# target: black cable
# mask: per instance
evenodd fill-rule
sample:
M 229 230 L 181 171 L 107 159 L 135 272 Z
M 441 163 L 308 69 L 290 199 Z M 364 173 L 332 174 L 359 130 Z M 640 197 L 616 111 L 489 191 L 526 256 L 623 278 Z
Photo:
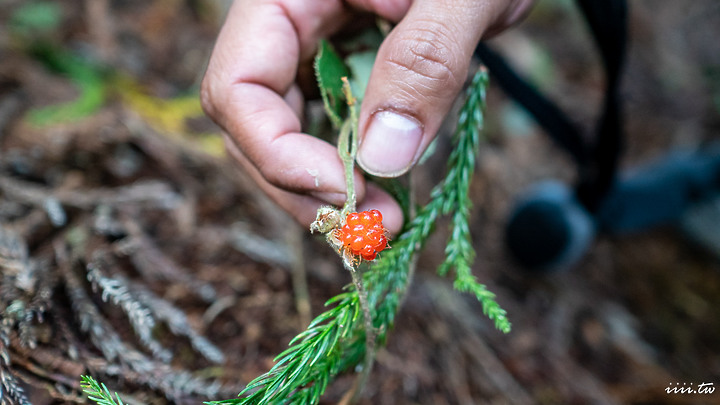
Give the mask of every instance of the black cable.
M 494 81 L 529 113 L 558 146 L 568 153 L 578 165 L 585 165 L 589 158 L 589 150 L 578 129 L 556 105 L 516 73 L 508 64 L 503 57 L 484 43 L 480 43 L 474 53 L 488 69 L 493 76 Z
M 591 143 L 585 141 L 579 128 L 550 100 L 541 94 L 511 68 L 499 54 L 482 42 L 476 49 L 475 55 L 485 64 L 499 86 L 529 112 L 555 143 L 573 158 L 578 166 L 578 181 L 576 187 L 577 196 L 582 205 L 592 213 L 596 210 L 614 182 L 623 139 L 621 105 L 618 89 L 627 40 L 627 0 L 577 0 L 580 9 L 589 27 L 594 40 L 600 51 L 606 76 L 606 89 L 602 109 L 595 133 L 595 141 Z
M 627 40 L 627 0 L 577 0 L 578 5 L 587 22 L 600 53 L 606 75 L 605 95 L 601 114 L 596 127 L 592 152 L 591 164 L 584 166 L 589 172 L 581 175 L 576 190 L 578 200 L 591 212 L 595 212 L 615 182 L 619 160 L 623 146 L 622 111 L 619 87 Z

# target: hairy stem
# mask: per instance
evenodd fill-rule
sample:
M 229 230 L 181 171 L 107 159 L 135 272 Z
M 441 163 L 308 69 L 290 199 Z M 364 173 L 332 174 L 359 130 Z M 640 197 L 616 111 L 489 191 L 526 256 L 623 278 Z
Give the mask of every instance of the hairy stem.
M 343 123 L 338 142 L 339 154 L 344 166 L 347 191 L 347 200 L 341 213 L 343 217 L 356 210 L 356 195 L 354 185 L 354 162 L 358 146 L 358 117 L 356 101 L 353 96 L 347 77 L 342 77 L 343 88 L 350 114 L 349 118 Z M 363 370 L 359 375 L 355 385 L 351 403 L 357 402 L 374 363 L 376 334 L 374 330 L 371 311 L 366 290 L 364 286 L 362 276 L 355 265 L 344 260 L 345 268 L 350 271 L 354 285 L 356 289 L 364 320 L 365 338 L 365 358 Z
M 356 211 L 356 196 L 354 184 L 354 165 L 355 151 L 353 147 L 353 143 L 356 143 L 350 138 L 354 138 L 352 129 L 352 125 L 350 121 L 346 120 L 342 125 L 338 141 L 338 153 L 345 169 L 346 191 L 347 194 L 346 201 L 341 212 L 341 216 L 345 217 L 348 213 Z
M 351 273 L 353 282 L 358 293 L 358 298 L 361 308 L 364 320 L 365 338 L 365 353 L 363 369 L 358 376 L 353 388 L 354 392 L 350 402 L 355 403 L 358 401 L 369 376 L 375 360 L 376 333 L 373 325 L 371 312 L 369 304 L 368 295 L 363 283 L 361 273 L 353 266 L 345 266 Z
M 358 117 L 356 101 L 352 94 L 349 83 L 346 77 L 342 77 L 343 89 L 350 112 L 350 117 L 343 122 L 338 141 L 338 152 L 344 166 L 347 192 L 347 197 L 346 202 L 341 212 L 342 217 L 356 210 L 356 196 L 354 184 L 354 162 L 358 146 Z

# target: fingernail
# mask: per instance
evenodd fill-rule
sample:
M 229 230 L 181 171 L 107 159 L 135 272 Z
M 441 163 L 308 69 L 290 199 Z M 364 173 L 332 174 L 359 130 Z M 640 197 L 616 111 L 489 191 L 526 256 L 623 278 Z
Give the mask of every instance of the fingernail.
M 392 177 L 402 174 L 408 170 L 414 162 L 422 136 L 422 129 L 419 123 L 413 119 L 390 111 L 379 111 L 373 115 L 358 151 L 357 158 L 358 164 L 368 173 L 379 176 Z

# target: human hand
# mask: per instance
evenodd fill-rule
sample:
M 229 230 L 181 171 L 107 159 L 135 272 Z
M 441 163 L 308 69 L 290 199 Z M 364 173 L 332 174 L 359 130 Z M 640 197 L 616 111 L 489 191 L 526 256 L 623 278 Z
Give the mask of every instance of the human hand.
M 534 0 L 235 0 L 219 35 L 202 86 L 201 96 L 204 109 L 226 132 L 226 143 L 229 153 L 241 163 L 265 192 L 301 223 L 308 225 L 313 221 L 318 207 L 323 204 L 342 205 L 345 200 L 344 170 L 335 147 L 326 142 L 301 132 L 303 97 L 297 83 L 298 69 L 312 59 L 319 39 L 334 34 L 359 10 L 372 12 L 397 24 L 381 45 L 365 94 L 359 117 L 360 144 L 357 157 L 358 165 L 367 172 L 377 176 L 394 177 L 405 173 L 414 165 L 435 136 L 445 115 L 464 84 L 473 51 L 481 38 L 495 34 L 522 18 Z M 391 196 L 374 185 L 365 183 L 360 171 L 356 169 L 355 184 L 359 210 L 374 208 L 383 212 L 385 226 L 393 233 L 399 232 L 403 221 L 401 209 Z

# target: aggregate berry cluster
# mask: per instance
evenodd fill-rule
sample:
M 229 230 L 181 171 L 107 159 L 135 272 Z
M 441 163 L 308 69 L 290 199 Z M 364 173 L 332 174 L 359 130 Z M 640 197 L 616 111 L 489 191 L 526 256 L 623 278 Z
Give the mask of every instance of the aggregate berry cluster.
M 386 248 L 388 240 L 386 233 L 387 232 L 382 223 L 382 214 L 377 210 L 373 210 L 351 213 L 347 215 L 345 223 L 341 228 L 336 230 L 335 236 L 345 249 L 353 256 L 360 256 L 362 259 L 370 261 L 375 259 L 378 253 Z

